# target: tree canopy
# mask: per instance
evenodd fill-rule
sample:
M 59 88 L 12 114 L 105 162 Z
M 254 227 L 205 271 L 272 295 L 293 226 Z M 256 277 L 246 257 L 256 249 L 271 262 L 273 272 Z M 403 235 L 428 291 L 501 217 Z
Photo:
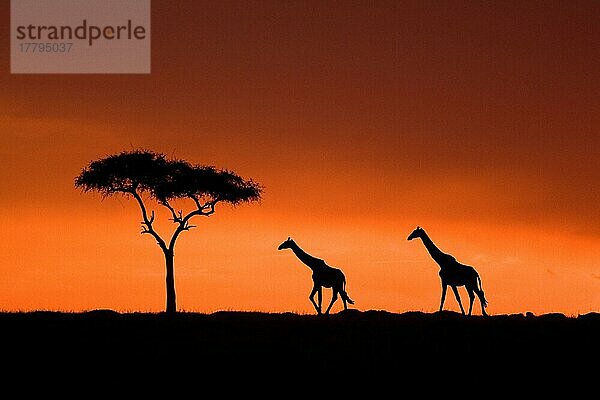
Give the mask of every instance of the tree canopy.
M 134 150 L 124 152 L 91 162 L 75 179 L 75 186 L 85 191 L 97 191 L 104 196 L 108 196 L 118 193 L 131 194 L 135 192 L 147 192 L 153 198 L 159 202 L 164 203 L 174 199 L 188 197 L 199 203 L 220 201 L 234 204 L 259 200 L 262 192 L 262 186 L 251 180 L 245 180 L 231 171 L 218 169 L 212 166 L 196 165 L 180 159 L 168 159 L 162 154 L 144 150 Z

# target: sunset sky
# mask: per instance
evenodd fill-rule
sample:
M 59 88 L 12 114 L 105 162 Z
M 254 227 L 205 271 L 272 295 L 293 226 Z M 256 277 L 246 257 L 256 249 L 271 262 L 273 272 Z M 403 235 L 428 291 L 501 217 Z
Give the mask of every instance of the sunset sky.
M 480 272 L 491 314 L 560 312 L 573 315 L 600 309 L 600 1 L 521 2 L 423 2 L 419 1 L 335 2 L 152 1 L 152 74 L 140 75 L 11 75 L 9 57 L 10 1 L 0 0 L 0 174 L 0 310 L 82 310 L 108 308 L 120 311 L 162 311 L 165 305 L 164 259 L 156 243 L 147 235 L 141 236 L 139 208 L 130 200 L 81 193 L 73 187 L 73 179 L 89 161 L 125 150 L 142 147 L 198 163 L 228 168 L 265 186 L 263 202 L 234 208 L 221 205 L 212 217 L 196 219 L 198 229 L 182 233 L 175 251 L 175 273 L 178 308 L 187 311 L 246 310 L 312 313 L 310 271 L 289 252 L 276 249 L 289 235 L 306 251 L 345 271 L 348 292 L 360 310 L 383 309 L 394 312 L 438 310 L 440 291 L 439 269 L 420 242 L 405 240 L 417 224 L 424 227 L 439 247 Z M 445 309 L 459 310 L 452 293 L 448 293 Z M 164 234 L 174 225 L 167 220 L 157 228 Z

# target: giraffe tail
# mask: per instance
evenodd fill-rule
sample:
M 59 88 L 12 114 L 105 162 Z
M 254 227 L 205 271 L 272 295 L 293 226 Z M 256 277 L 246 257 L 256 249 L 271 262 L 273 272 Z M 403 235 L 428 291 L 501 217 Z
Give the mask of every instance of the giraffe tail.
M 349 297 L 346 291 L 341 291 L 343 292 L 340 292 L 341 297 L 350 304 L 354 304 L 354 301 L 351 299 Z
M 487 307 L 488 303 L 485 297 L 484 291 L 483 290 L 481 278 L 478 274 L 477 277 L 479 288 L 481 294 L 481 298 L 483 306 L 483 307 Z
M 344 278 L 343 286 L 343 290 L 340 293 L 341 297 L 347 302 L 350 304 L 354 304 L 354 302 L 348 295 L 345 289 L 346 283 Z

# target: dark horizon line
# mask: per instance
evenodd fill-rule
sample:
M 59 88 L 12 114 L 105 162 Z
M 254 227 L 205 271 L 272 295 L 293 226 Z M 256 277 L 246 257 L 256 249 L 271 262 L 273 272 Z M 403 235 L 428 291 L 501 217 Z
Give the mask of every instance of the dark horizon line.
M 192 316 L 215 317 L 226 315 L 265 316 L 290 316 L 303 318 L 307 317 L 321 319 L 325 320 L 332 317 L 341 316 L 387 316 L 392 317 L 415 316 L 439 316 L 454 317 L 468 319 L 475 317 L 484 319 L 492 317 L 495 318 L 537 318 L 551 317 L 573 319 L 583 317 L 596 316 L 600 317 L 600 311 L 592 311 L 576 314 L 567 314 L 560 312 L 550 312 L 538 314 L 529 311 L 501 314 L 493 314 L 488 316 L 478 315 L 464 315 L 459 312 L 451 310 L 435 311 L 430 312 L 414 310 L 399 312 L 395 312 L 379 309 L 362 310 L 352 309 L 344 310 L 328 315 L 317 315 L 308 312 L 302 313 L 288 311 L 278 312 L 239 310 L 219 310 L 211 312 L 185 311 L 178 311 L 176 315 L 185 316 Z M 0 316 L 15 315 L 52 315 L 85 316 L 95 315 L 102 316 L 156 316 L 167 315 L 166 311 L 117 311 L 110 309 L 92 309 L 83 311 L 38 310 L 22 311 L 0 311 Z

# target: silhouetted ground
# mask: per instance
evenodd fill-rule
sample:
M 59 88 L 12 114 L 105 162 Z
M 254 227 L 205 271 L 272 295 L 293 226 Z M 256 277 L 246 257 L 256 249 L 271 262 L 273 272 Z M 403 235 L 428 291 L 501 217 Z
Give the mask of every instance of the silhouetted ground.
M 349 311 L 329 316 L 240 312 L 219 312 L 212 314 L 181 313 L 173 317 L 162 314 L 129 313 L 125 314 L 99 310 L 85 313 L 30 312 L 0 314 L 1 363 L 14 373 L 20 373 L 33 379 L 39 376 L 52 375 L 90 383 L 110 380 L 136 382 L 146 385 L 154 379 L 192 379 L 204 385 L 214 379 L 227 379 L 235 387 L 239 379 L 249 378 L 256 382 L 285 381 L 301 384 L 345 377 L 345 388 L 354 383 L 377 382 L 430 390 L 445 381 L 455 381 L 455 391 L 468 390 L 463 385 L 472 382 L 495 384 L 537 384 L 546 389 L 559 382 L 578 387 L 598 379 L 600 313 L 591 313 L 570 319 L 558 313 L 536 316 L 513 315 L 488 317 L 467 317 L 451 312 L 428 314 L 417 312 L 394 314 L 382 311 Z

